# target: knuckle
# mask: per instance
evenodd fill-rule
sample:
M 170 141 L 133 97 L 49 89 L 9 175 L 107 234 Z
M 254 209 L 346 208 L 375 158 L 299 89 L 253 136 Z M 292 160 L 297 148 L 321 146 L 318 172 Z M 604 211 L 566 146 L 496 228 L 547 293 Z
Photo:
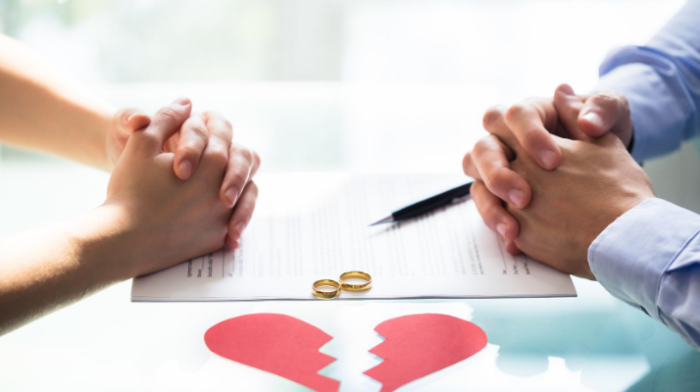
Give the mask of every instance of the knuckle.
M 146 143 L 150 145 L 151 144 L 156 144 L 160 143 L 160 139 L 158 135 L 156 133 L 147 131 L 145 132 L 138 133 L 139 137 Z
M 472 160 L 471 155 L 468 151 L 464 156 L 462 162 L 463 171 L 464 171 L 466 175 L 470 171 L 471 167 Z
M 220 113 L 216 111 L 209 111 L 205 112 L 206 117 L 211 121 L 219 121 L 226 127 L 230 129 L 233 127 L 230 121 L 226 118 Z
M 618 101 L 621 108 L 623 114 L 627 117 L 629 117 L 631 112 L 629 104 L 629 102 L 625 96 L 620 94 L 618 94 Z
M 489 140 L 488 136 L 484 137 L 477 141 L 472 151 L 473 158 L 478 161 L 480 156 L 481 156 L 488 151 L 490 147 L 489 142 Z
M 240 209 L 239 213 L 241 217 L 242 216 L 246 218 L 245 219 L 247 222 L 253 214 L 255 208 L 255 204 L 253 199 L 247 199 L 245 205 L 240 205 Z
M 522 137 L 522 143 L 526 148 L 531 149 L 535 149 L 542 145 L 546 143 L 545 138 L 549 135 L 547 135 L 540 129 L 534 128 L 536 129 L 531 129 L 525 132 Z
M 514 120 L 520 117 L 526 113 L 529 109 L 527 104 L 523 103 L 517 103 L 508 108 L 504 116 L 505 120 L 509 122 Z
M 496 223 L 500 220 L 502 214 L 503 208 L 499 203 L 495 203 L 491 199 L 484 204 L 483 209 L 483 216 L 484 220 L 491 222 Z
M 625 95 L 618 94 L 618 97 L 620 104 L 628 110 L 629 110 L 629 102 Z
M 173 121 L 179 119 L 180 115 L 180 111 L 176 109 L 171 106 L 166 106 L 159 109 L 156 114 L 158 118 L 162 119 L 160 120 Z
M 496 190 L 503 189 L 506 185 L 509 179 L 508 170 L 504 168 L 497 168 L 490 171 L 485 177 L 485 184 L 489 191 L 495 193 Z
M 180 155 L 186 157 L 191 157 L 199 155 L 200 151 L 195 145 L 191 144 L 187 144 L 185 145 L 179 146 L 177 150 L 177 155 Z
M 503 115 L 502 111 L 498 108 L 493 107 L 487 110 L 484 115 L 482 121 L 483 127 L 486 128 L 490 127 L 493 124 Z
M 189 128 L 192 134 L 197 138 L 206 140 L 207 138 L 208 140 L 209 135 L 208 131 L 204 124 L 197 121 L 198 122 L 192 122 L 189 126 Z
M 614 93 L 608 92 L 602 92 L 597 94 L 592 97 L 592 101 L 597 105 L 607 107 L 612 107 L 617 106 L 619 102 L 617 98 Z
M 209 144 L 205 152 L 205 159 L 212 162 L 212 164 L 218 167 L 225 167 L 228 162 L 228 154 L 226 150 L 222 148 L 215 144 Z
M 250 181 L 247 186 L 247 188 L 251 194 L 257 198 L 257 197 L 259 190 L 258 186 L 257 185 L 254 181 Z
M 236 149 L 236 153 L 246 161 L 247 163 L 252 164 L 253 160 L 253 154 L 251 150 L 246 147 L 239 147 Z
M 230 175 L 230 183 L 235 184 L 238 189 L 244 188 L 243 187 L 247 179 L 247 173 L 246 173 L 242 171 L 236 171 Z

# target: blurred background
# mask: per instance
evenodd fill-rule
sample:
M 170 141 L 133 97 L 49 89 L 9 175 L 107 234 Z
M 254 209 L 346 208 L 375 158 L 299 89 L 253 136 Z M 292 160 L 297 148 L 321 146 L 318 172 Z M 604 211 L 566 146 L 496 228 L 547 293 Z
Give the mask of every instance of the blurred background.
M 14 37 L 41 55 L 49 65 L 61 70 L 117 108 L 137 106 L 151 113 L 179 96 L 190 96 L 196 110 L 219 110 L 234 123 L 234 139 L 256 149 L 262 157 L 261 172 L 326 171 L 379 172 L 461 172 L 461 158 L 484 133 L 480 122 L 485 109 L 497 104 L 508 105 L 531 96 L 550 96 L 560 83 L 570 83 L 578 93 L 595 88 L 599 65 L 611 48 L 644 43 L 684 4 L 683 0 L 37 0 L 0 0 L 0 33 Z M 649 391 L 667 385 L 694 387 L 698 363 L 680 339 L 636 310 L 614 300 L 597 285 L 576 280 L 581 296 L 578 307 L 566 302 L 472 302 L 480 325 L 491 326 L 490 338 L 504 347 L 499 365 L 505 371 L 520 376 L 536 374 L 564 356 L 572 379 L 598 390 Z M 190 343 L 175 344 L 168 333 L 159 338 L 168 320 L 181 320 L 184 313 L 199 321 L 212 318 L 214 307 L 169 307 L 161 313 L 127 304 L 129 285 L 124 283 L 27 327 L 2 342 L 13 349 L 5 362 L 33 364 L 18 368 L 7 380 L 25 386 L 49 380 L 53 385 L 99 385 L 101 389 L 115 378 L 146 380 L 145 386 L 189 372 L 199 366 L 189 358 Z M 0 235 L 16 233 L 72 217 L 103 202 L 109 174 L 59 159 L 0 145 Z M 693 147 L 686 144 L 681 152 L 645 164 L 658 196 L 700 213 L 700 157 Z M 105 337 L 122 351 L 154 344 L 164 347 L 134 360 L 128 355 L 84 355 L 105 347 L 98 342 Z M 39 366 L 58 358 L 69 366 Z M 177 366 L 170 357 L 188 357 Z M 58 330 L 63 339 L 51 340 Z M 301 195 L 305 189 L 289 189 Z M 511 322 L 521 314 L 523 322 Z M 44 377 L 33 377 L 38 369 Z
M 25 43 L 43 56 L 47 62 L 69 74 L 117 107 L 136 106 L 152 111 L 183 94 L 193 98 L 195 109 L 217 109 L 227 115 L 236 126 L 236 137 L 258 150 L 264 158 L 263 170 L 360 170 L 459 171 L 461 155 L 481 136 L 481 113 L 493 104 L 507 104 L 532 96 L 549 96 L 560 82 L 568 82 L 582 93 L 596 86 L 598 66 L 610 49 L 621 45 L 645 43 L 684 3 L 677 0 L 277 0 L 0 0 L 0 31 Z M 2 146 L 0 162 L 53 160 Z M 416 161 L 417 150 L 426 159 Z

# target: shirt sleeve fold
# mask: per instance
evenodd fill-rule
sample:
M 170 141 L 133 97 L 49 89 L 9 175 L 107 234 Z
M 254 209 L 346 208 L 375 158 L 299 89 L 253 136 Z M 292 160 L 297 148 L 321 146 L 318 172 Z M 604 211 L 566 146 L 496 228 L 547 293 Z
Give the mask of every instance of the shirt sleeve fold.
M 589 248 L 588 257 L 591 270 L 603 287 L 616 297 L 634 306 L 639 307 L 652 317 L 660 321 L 679 334 L 694 348 L 700 349 L 700 236 L 700 216 L 692 212 L 660 199 L 648 199 L 619 217 L 599 235 Z

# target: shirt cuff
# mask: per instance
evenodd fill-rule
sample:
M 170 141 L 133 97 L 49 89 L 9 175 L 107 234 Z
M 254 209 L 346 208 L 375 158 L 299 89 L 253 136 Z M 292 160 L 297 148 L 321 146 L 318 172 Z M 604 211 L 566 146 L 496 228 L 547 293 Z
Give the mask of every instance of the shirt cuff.
M 618 218 L 601 233 L 589 247 L 588 258 L 591 271 L 604 288 L 614 296 L 634 306 L 639 306 L 652 317 L 663 322 L 659 314 L 657 300 L 660 283 L 664 274 L 675 259 L 700 230 L 700 216 L 692 212 L 660 199 L 653 198 L 644 201 Z

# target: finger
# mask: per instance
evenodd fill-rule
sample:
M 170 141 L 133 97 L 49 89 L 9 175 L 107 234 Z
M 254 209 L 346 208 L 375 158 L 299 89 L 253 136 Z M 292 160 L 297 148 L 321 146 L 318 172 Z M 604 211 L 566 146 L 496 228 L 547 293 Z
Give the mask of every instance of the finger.
M 490 192 L 502 200 L 507 201 L 520 208 L 524 208 L 529 204 L 531 196 L 531 189 L 528 183 L 518 174 L 511 170 L 509 161 L 513 159 L 513 152 L 506 146 L 494 135 L 490 135 L 478 141 L 473 150 L 473 160 L 480 177 L 487 188 Z
M 249 179 L 250 180 L 252 180 L 255 175 L 259 169 L 259 168 L 261 164 L 261 159 L 259 155 L 256 151 L 252 150 L 251 150 L 253 157 L 253 163 L 250 174 Z
M 232 142 L 233 135 L 232 124 L 227 119 L 217 112 L 209 111 L 204 113 L 205 118 L 208 131 L 209 131 L 210 139 L 215 139 L 220 142 L 228 150 Z
M 234 249 L 238 247 L 238 241 L 241 237 L 245 229 L 248 225 L 253 215 L 258 195 L 258 187 L 252 180 L 246 187 L 229 221 L 229 230 L 226 239 L 226 246 L 231 249 Z
M 554 97 L 554 106 L 559 116 L 560 121 L 562 122 L 567 131 L 562 135 L 577 140 L 588 140 L 588 135 L 581 131 L 578 121 L 580 110 L 582 109 L 584 102 L 580 97 L 576 96 L 573 89 L 567 84 L 562 84 L 555 90 Z
M 464 157 L 462 162 L 463 168 L 464 173 L 468 176 L 476 180 L 480 180 L 481 178 L 474 162 L 473 157 L 473 152 L 467 152 Z
M 232 135 L 232 128 L 229 122 L 219 115 L 213 112 L 205 112 L 204 117 L 207 129 L 209 135 L 209 139 L 201 158 L 200 163 L 200 171 L 217 177 L 219 185 L 223 182 L 230 158 L 230 147 Z M 225 192 L 219 192 L 222 194 L 221 199 L 226 200 L 223 194 Z M 225 201 L 226 206 L 231 203 Z
M 167 140 L 175 133 L 180 130 L 184 122 L 190 117 L 191 109 L 191 103 L 189 99 L 185 98 L 179 98 L 169 105 L 162 108 L 154 115 L 150 125 L 146 129 L 144 133 L 148 142 L 147 146 L 153 153 L 160 153 Z
M 545 169 L 550 170 L 556 168 L 559 164 L 561 160 L 561 152 L 559 148 L 552 138 L 549 130 L 554 130 L 558 121 L 556 112 L 552 104 L 541 100 L 528 100 L 512 106 L 505 113 L 505 123 L 517 139 L 519 143 L 531 158 L 537 162 Z
M 177 176 L 183 180 L 187 180 L 197 168 L 200 159 L 209 139 L 209 135 L 204 116 L 198 113 L 194 113 L 186 120 L 181 129 L 178 144 L 175 150 L 174 165 L 174 169 Z
M 583 132 L 593 137 L 597 137 L 609 131 L 616 132 L 620 132 L 625 128 L 631 128 L 631 119 L 629 113 L 629 107 L 625 97 L 615 92 L 604 92 L 593 95 L 587 99 L 580 112 L 579 117 L 579 125 Z
M 517 155 L 518 151 L 523 150 L 514 134 L 511 131 L 506 124 L 504 119 L 506 108 L 499 106 L 495 106 L 486 111 L 482 120 L 484 129 L 491 134 L 496 136 Z
M 128 108 L 118 111 L 114 117 L 115 127 L 121 133 L 128 137 L 133 133 L 146 127 L 150 124 L 150 117 L 138 108 Z
M 138 109 L 132 108 L 127 108 L 119 111 L 112 117 L 109 130 L 106 149 L 107 155 L 110 163 L 115 164 L 121 155 L 128 141 L 136 131 L 142 130 L 150 124 L 150 117 Z
M 471 190 L 471 194 L 477 208 L 485 224 L 492 230 L 498 233 L 505 239 L 512 240 L 518 236 L 519 226 L 514 217 L 506 211 L 500 199 L 488 190 L 483 182 L 476 180 L 472 186 Z
M 505 240 L 505 245 L 506 251 L 510 254 L 514 256 L 516 256 L 522 253 L 515 243 L 514 240 Z
M 220 193 L 221 198 L 229 208 L 234 206 L 249 180 L 252 168 L 254 164 L 254 157 L 252 152 L 246 147 L 233 142 L 230 149 L 228 164 L 221 188 Z

